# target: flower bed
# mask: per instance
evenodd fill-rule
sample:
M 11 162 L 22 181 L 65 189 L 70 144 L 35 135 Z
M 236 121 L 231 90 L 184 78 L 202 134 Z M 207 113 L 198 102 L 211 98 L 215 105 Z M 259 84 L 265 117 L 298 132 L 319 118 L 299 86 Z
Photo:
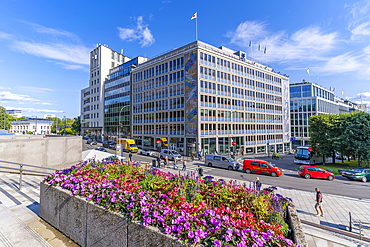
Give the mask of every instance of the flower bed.
M 289 200 L 279 195 L 274 193 L 274 188 L 262 191 L 255 189 L 253 184 L 226 183 L 221 180 L 215 182 L 211 176 L 200 179 L 189 173 L 186 177 L 170 173 L 166 173 L 148 167 L 143 168 L 138 164 L 132 165 L 116 161 L 105 161 L 97 163 L 95 161 L 81 163 L 68 169 L 56 172 L 45 178 L 45 182 L 56 187 L 61 187 L 71 191 L 70 196 L 78 195 L 96 203 L 112 211 L 121 213 L 129 220 L 141 221 L 144 226 L 153 226 L 163 228 L 166 234 L 170 234 L 175 236 L 185 243 L 193 244 L 197 243 L 209 246 L 294 246 L 293 242 L 287 238 L 288 227 L 284 220 L 284 213 Z

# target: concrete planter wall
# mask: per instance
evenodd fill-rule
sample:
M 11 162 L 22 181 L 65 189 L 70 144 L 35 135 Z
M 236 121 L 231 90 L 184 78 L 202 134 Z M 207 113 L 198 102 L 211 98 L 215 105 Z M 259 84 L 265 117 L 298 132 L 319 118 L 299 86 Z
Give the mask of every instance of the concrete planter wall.
M 60 188 L 57 188 L 41 182 L 40 185 L 40 206 L 39 213 L 41 218 L 82 246 L 90 247 L 91 246 L 113 246 L 136 247 L 147 247 L 151 246 L 166 247 L 184 247 L 190 245 L 180 242 L 176 237 L 165 234 L 163 229 L 149 226 L 145 227 L 138 222 L 129 222 L 123 215 L 109 211 L 104 208 L 78 196 L 70 196 L 71 191 Z M 294 208 L 289 207 L 288 212 L 288 223 L 292 231 L 293 237 L 293 241 L 303 247 L 307 245 L 300 221 Z

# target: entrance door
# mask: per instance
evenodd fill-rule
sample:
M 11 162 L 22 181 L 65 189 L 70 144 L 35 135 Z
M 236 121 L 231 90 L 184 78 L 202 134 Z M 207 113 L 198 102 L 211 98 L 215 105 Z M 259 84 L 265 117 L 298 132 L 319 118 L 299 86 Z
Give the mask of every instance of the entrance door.
M 204 147 L 204 155 L 207 154 L 209 154 L 209 144 L 205 144 Z

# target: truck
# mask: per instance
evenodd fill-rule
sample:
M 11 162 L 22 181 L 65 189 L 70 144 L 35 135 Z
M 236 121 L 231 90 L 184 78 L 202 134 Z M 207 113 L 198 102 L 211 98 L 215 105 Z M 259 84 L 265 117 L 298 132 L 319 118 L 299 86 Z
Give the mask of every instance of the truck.
M 126 139 L 120 138 L 117 140 L 117 144 L 122 144 L 122 147 L 123 151 L 127 151 L 127 152 L 131 151 L 133 153 L 137 153 L 138 151 L 138 149 L 136 145 L 134 140 L 132 139 Z
M 161 143 L 161 147 L 168 147 L 168 142 L 166 138 L 160 138 Z

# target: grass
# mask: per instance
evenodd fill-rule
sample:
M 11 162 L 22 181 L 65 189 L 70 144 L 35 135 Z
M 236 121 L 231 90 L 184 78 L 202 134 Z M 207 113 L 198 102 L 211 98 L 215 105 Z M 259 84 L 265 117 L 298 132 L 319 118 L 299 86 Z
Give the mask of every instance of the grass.
M 330 164 L 328 163 L 324 165 L 314 165 L 320 167 L 326 170 L 329 169 L 331 169 L 335 175 L 340 175 L 338 171 L 338 169 L 349 169 L 358 167 L 358 160 L 350 160 L 352 161 L 345 160 L 343 164 L 340 160 L 337 160 L 335 164 L 330 163 Z M 362 165 L 364 167 L 366 166 L 365 162 L 363 162 Z

